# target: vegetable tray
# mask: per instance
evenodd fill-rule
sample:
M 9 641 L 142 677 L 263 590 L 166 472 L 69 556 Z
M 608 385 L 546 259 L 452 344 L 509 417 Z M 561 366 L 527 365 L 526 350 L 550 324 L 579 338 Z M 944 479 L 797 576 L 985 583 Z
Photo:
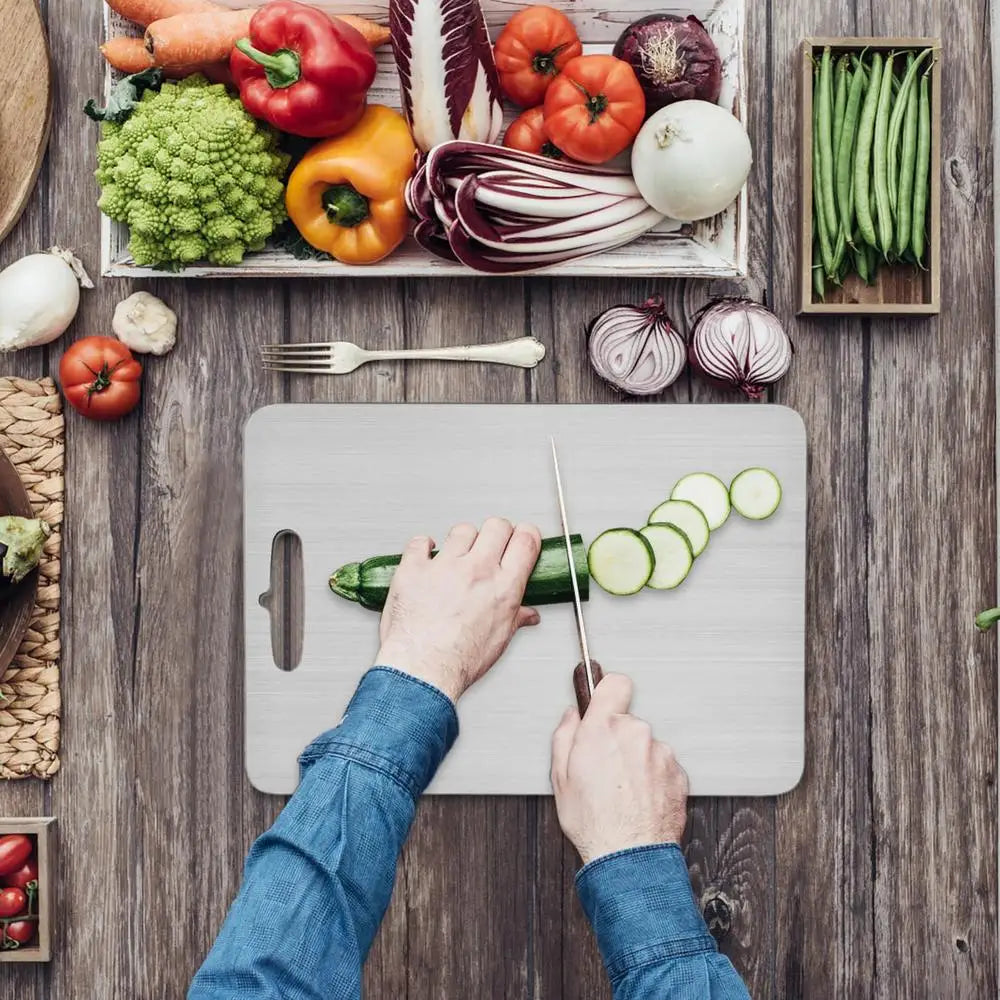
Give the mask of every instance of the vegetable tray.
M 679 588 L 612 597 L 591 580 L 584 610 L 592 655 L 608 669 L 626 673 L 635 681 L 635 712 L 669 735 L 697 795 L 774 795 L 791 789 L 801 774 L 804 746 L 806 443 L 801 417 L 782 405 L 698 405 L 694 406 L 390 404 L 279 404 L 256 411 L 244 433 L 244 565 L 246 764 L 251 783 L 264 792 L 289 795 L 298 783 L 297 754 L 343 710 L 377 646 L 379 614 L 330 592 L 328 577 L 345 564 L 399 551 L 418 532 L 442 541 L 451 524 L 497 514 L 537 524 L 544 539 L 560 535 L 548 435 L 556 439 L 570 527 L 588 545 L 607 528 L 642 525 L 682 476 L 701 470 L 729 481 L 744 468 L 760 465 L 774 472 L 783 490 L 780 507 L 768 520 L 752 521 L 734 514 L 719 528 Z M 459 740 L 429 788 L 433 794 L 551 795 L 548 775 L 551 729 L 573 697 L 572 673 L 579 656 L 571 603 L 541 606 L 541 624 L 516 635 L 502 663 L 461 699 Z M 296 621 L 284 620 L 288 608 L 302 609 Z
M 38 916 L 37 937 L 36 941 L 20 948 L 0 949 L 0 962 L 48 962 L 51 958 L 52 921 L 55 910 L 54 901 L 55 872 L 53 867 L 55 854 L 54 817 L 2 817 L 0 821 L 0 838 L 12 834 L 24 834 L 35 838 L 35 856 L 38 870 L 36 911 Z
M 714 218 L 691 224 L 666 221 L 634 242 L 610 251 L 544 269 L 543 274 L 579 276 L 640 276 L 728 278 L 746 275 L 748 232 L 747 194 L 745 187 L 734 204 Z M 624 0 L 609 6 L 593 0 L 552 0 L 554 6 L 564 9 L 578 30 L 586 53 L 610 53 L 617 37 L 632 21 L 653 13 L 696 14 L 705 24 L 719 51 L 724 71 L 720 103 L 746 122 L 746 90 L 744 44 L 745 0 L 694 0 L 690 4 L 672 0 L 662 7 L 649 0 Z M 379 264 L 351 266 L 328 260 L 300 260 L 283 250 L 271 249 L 248 255 L 238 267 L 199 265 L 184 268 L 180 277 L 296 277 L 349 275 L 439 277 L 473 276 L 478 273 L 462 265 L 432 257 L 410 240 Z M 108 277 L 171 276 L 171 272 L 136 266 L 128 253 L 128 228 L 101 215 L 101 272 Z M 401 106 L 397 74 L 389 46 L 378 49 L 378 73 L 368 99 L 397 109 Z M 346 0 L 312 0 L 313 4 L 329 11 L 356 14 L 387 24 L 388 3 L 351 3 Z M 493 40 L 516 8 L 501 0 L 482 0 Z M 105 35 L 136 34 L 138 29 L 106 8 Z M 263 0 L 220 0 L 232 7 L 258 6 Z M 115 81 L 115 74 L 109 69 L 104 83 L 107 94 Z M 505 107 L 505 127 L 515 117 L 512 106 Z
M 803 40 L 800 51 L 800 217 L 799 262 L 800 314 L 932 315 L 940 312 L 941 229 L 940 224 L 941 100 L 940 38 L 809 37 Z M 813 214 L 813 72 L 826 46 L 831 48 L 834 60 L 843 53 L 881 52 L 883 56 L 892 51 L 934 49 L 930 78 L 930 154 L 926 249 L 924 268 L 906 264 L 881 267 L 873 284 L 868 285 L 855 274 L 849 274 L 839 288 L 828 285 L 824 299 L 817 296 L 812 282 Z

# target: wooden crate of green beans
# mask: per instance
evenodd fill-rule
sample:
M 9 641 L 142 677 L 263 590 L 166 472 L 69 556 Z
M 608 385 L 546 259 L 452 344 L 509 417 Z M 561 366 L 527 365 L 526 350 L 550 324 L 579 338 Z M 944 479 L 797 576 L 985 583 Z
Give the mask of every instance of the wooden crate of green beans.
M 940 177 L 939 42 L 935 39 L 805 39 L 802 50 L 802 170 L 801 313 L 845 313 L 930 314 L 939 312 Z

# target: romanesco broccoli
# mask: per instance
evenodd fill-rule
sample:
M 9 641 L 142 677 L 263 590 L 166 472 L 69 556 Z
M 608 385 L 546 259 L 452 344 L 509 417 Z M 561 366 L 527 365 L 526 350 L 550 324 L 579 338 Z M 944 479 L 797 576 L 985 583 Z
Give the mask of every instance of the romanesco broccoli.
M 103 122 L 95 175 L 103 190 L 98 205 L 107 216 L 130 226 L 130 252 L 138 265 L 178 267 L 203 259 L 222 265 L 239 264 L 246 250 L 260 250 L 277 225 L 286 219 L 283 178 L 288 166 L 288 155 L 278 150 L 276 133 L 254 120 L 222 85 L 210 85 L 204 77 L 194 75 L 176 84 L 164 84 L 160 91 L 146 90 L 124 123 Z

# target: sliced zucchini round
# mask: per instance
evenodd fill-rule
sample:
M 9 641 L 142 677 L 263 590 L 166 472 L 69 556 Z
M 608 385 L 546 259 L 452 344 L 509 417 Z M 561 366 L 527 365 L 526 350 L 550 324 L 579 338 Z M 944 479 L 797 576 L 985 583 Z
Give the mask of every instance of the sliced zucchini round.
M 651 512 L 648 519 L 648 524 L 659 523 L 670 524 L 681 530 L 686 536 L 689 542 L 694 556 L 698 556 L 703 552 L 709 541 L 710 533 L 708 522 L 700 508 L 690 501 L 670 499 L 662 503 Z
M 782 496 L 782 489 L 779 481 L 773 473 L 764 468 L 754 467 L 743 470 L 735 476 L 730 486 L 729 493 L 732 506 L 743 517 L 754 520 L 763 520 L 774 514 L 780 504 Z
M 588 554 L 588 563 L 591 578 L 606 591 L 617 596 L 631 595 L 641 591 L 653 575 L 655 564 L 653 549 L 648 541 L 639 533 L 629 528 L 615 528 L 604 531 L 592 542 Z
M 675 485 L 670 495 L 670 499 L 685 500 L 695 505 L 702 511 L 711 530 L 716 530 L 728 519 L 731 507 L 729 490 L 723 482 L 713 474 L 699 472 L 684 476 Z
M 686 578 L 694 562 L 694 557 L 691 545 L 685 533 L 674 525 L 665 523 L 651 523 L 640 529 L 640 533 L 652 547 L 655 560 L 654 570 L 646 585 L 651 589 L 664 590 L 675 588 Z

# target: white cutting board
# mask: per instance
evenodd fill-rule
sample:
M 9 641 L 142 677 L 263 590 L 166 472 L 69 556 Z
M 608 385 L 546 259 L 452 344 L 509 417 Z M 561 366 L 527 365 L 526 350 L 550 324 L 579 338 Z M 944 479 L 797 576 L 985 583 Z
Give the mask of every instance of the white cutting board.
M 793 410 L 773 405 L 627 405 L 301 404 L 268 406 L 252 415 L 245 429 L 246 768 L 253 784 L 264 792 L 291 794 L 298 781 L 297 755 L 312 738 L 337 724 L 362 673 L 377 654 L 378 615 L 329 592 L 328 575 L 343 563 L 398 551 L 414 533 L 443 539 L 450 525 L 498 514 L 538 524 L 545 537 L 560 534 L 548 435 L 557 441 L 571 527 L 589 542 L 606 527 L 640 525 L 682 474 L 711 471 L 727 481 L 746 466 L 766 466 L 778 476 L 785 492 L 778 513 L 767 521 L 750 523 L 734 513 L 713 537 L 678 590 L 612 598 L 593 583 L 585 614 L 592 654 L 609 670 L 625 672 L 635 681 L 634 711 L 651 722 L 655 735 L 672 743 L 697 795 L 775 795 L 791 789 L 800 778 L 804 759 L 804 596 L 806 505 L 806 443 L 803 422 Z M 572 697 L 571 672 L 579 657 L 571 605 L 542 607 L 542 625 L 518 633 L 503 659 L 459 704 L 460 736 L 429 790 L 440 794 L 549 794 L 549 736 Z M 269 615 L 258 600 L 269 589 L 271 541 L 285 530 L 299 534 L 303 551 L 305 628 L 301 662 L 292 672 L 279 669 L 272 659 Z

